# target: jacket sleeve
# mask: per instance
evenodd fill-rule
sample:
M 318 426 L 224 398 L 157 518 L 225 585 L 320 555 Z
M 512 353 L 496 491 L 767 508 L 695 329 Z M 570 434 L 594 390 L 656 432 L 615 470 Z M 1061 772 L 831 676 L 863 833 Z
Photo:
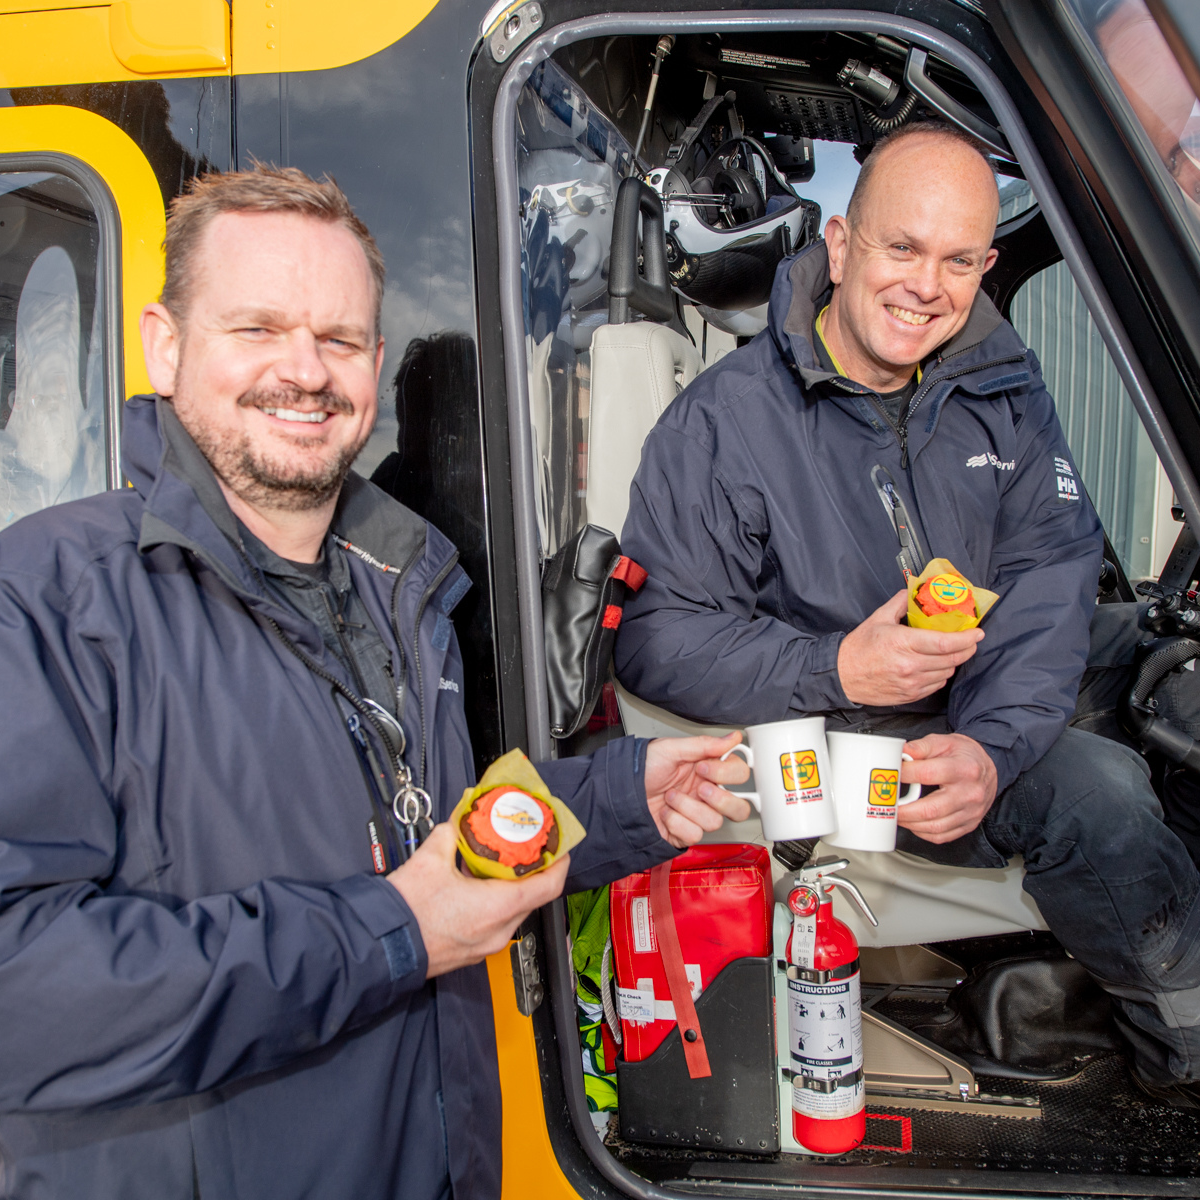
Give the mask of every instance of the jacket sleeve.
M 856 707 L 844 695 L 837 672 L 837 655 L 844 633 L 812 636 L 777 618 L 755 611 L 769 530 L 764 509 L 726 484 L 717 470 L 711 452 L 688 435 L 659 423 L 648 436 L 631 489 L 630 506 L 621 541 L 623 551 L 646 569 L 649 576 L 639 592 L 627 599 L 613 657 L 619 679 L 634 695 L 700 722 L 746 724 L 784 719 L 791 709 L 811 711 Z
M 0 1110 L 41 1111 L 168 1098 L 193 1093 L 281 1066 L 380 1014 L 425 984 L 426 955 L 415 919 L 394 888 L 381 879 L 361 874 L 327 885 L 271 878 L 239 891 L 184 901 L 106 890 L 122 851 L 123 828 L 106 780 L 111 779 L 115 693 L 103 650 L 75 633 L 66 619 L 42 614 L 40 628 L 14 594 L 11 578 L 0 586 L 0 695 L 9 698 L 0 730 L 4 781 L 0 797 L 0 986 L 4 1015 L 0 1023 Z
M 571 852 L 568 891 L 583 891 L 649 868 L 676 855 L 678 851 L 660 835 L 646 803 L 645 778 L 646 740 L 627 737 L 615 740 L 589 756 L 564 759 L 537 764 L 537 768 L 552 793 L 569 806 L 587 830 L 587 837 Z
M 1001 500 L 987 586 L 1001 597 L 983 624 L 986 635 L 975 656 L 957 671 L 950 693 L 948 713 L 951 728 L 982 743 L 996 763 L 1001 791 L 1048 752 L 1075 710 L 1078 686 L 1086 665 L 1103 543 L 1102 528 L 1076 470 L 1033 352 L 1029 353 L 1034 381 L 1018 427 L 1016 467 Z

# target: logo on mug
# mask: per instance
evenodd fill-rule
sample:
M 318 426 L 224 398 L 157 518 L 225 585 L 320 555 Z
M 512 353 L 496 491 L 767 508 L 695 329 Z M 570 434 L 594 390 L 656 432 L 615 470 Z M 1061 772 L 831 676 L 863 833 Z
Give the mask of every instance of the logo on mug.
M 870 777 L 870 789 L 869 804 L 894 807 L 896 803 L 899 785 L 899 772 L 895 770 L 881 769 L 872 769 Z
M 812 750 L 786 752 L 780 756 L 784 790 L 788 793 L 788 802 L 794 802 L 796 793 L 806 793 L 820 788 L 820 780 L 816 752 Z M 819 790 L 816 796 L 803 796 L 804 799 L 819 798 Z

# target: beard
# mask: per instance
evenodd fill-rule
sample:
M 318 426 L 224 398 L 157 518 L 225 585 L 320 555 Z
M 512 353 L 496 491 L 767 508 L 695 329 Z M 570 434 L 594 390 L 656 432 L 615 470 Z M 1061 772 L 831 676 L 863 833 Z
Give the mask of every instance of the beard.
M 322 508 L 338 496 L 348 472 L 370 435 L 369 429 L 357 443 L 340 448 L 333 457 L 307 466 L 284 455 L 276 456 L 252 443 L 248 435 L 223 433 L 205 426 L 202 421 L 191 421 L 177 409 L 178 417 L 220 479 L 243 501 L 256 508 L 298 512 Z M 253 389 L 237 399 L 240 408 L 300 408 L 308 404 L 344 415 L 353 415 L 352 402 L 335 392 L 307 393 L 297 388 Z M 290 440 L 298 450 L 320 447 L 322 439 L 293 436 Z

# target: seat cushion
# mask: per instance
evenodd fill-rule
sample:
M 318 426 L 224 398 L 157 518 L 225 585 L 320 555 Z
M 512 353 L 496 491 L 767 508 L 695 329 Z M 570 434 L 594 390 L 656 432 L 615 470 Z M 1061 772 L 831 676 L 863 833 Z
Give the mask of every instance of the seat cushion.
M 588 455 L 587 522 L 620 535 L 628 508 L 630 483 L 640 462 L 642 443 L 664 410 L 704 367 L 701 358 L 689 340 L 665 326 L 645 321 L 599 327 L 593 336 L 591 354 L 591 386 Z

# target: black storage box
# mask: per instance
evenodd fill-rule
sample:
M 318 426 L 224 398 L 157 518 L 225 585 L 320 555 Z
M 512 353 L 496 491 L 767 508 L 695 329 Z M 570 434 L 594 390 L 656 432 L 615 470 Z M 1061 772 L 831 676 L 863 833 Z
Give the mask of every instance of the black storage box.
M 673 1147 L 692 1147 L 762 1155 L 778 1153 L 780 1145 L 775 1045 L 772 964 L 770 958 L 740 958 L 723 969 L 695 1002 L 712 1072 L 711 1078 L 690 1079 L 677 1025 L 652 1055 L 638 1063 L 617 1062 L 619 1128 L 623 1140 Z

